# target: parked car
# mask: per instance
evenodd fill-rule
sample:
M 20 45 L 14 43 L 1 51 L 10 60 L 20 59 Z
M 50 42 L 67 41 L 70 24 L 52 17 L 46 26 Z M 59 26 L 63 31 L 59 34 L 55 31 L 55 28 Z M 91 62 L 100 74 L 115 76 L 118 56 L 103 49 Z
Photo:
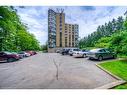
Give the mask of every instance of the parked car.
M 88 50 L 82 50 L 78 51 L 74 51 L 73 54 L 74 57 L 83 57 L 83 58 L 87 57 Z
M 30 51 L 24 51 L 29 54 L 31 55 L 29 56 L 32 56 L 32 52 Z
M 56 53 L 60 53 L 60 50 L 56 50 Z
M 33 51 L 27 51 L 25 52 L 30 54 L 30 56 L 34 55 Z
M 73 48 L 69 50 L 69 55 L 72 56 L 74 55 L 72 54 L 76 51 L 80 51 L 81 50 L 77 48 Z
M 32 51 L 33 55 L 36 55 L 38 53 L 36 51 Z
M 13 54 L 18 55 L 21 60 L 24 56 L 19 54 L 16 52 L 10 52 Z
M 100 61 L 104 59 L 111 58 L 116 58 L 117 57 L 116 53 L 113 52 L 108 49 L 102 48 L 96 48 L 98 49 L 93 49 L 89 51 L 87 55 L 89 58 L 90 59 L 96 59 Z
M 4 52 L 0 52 L 0 61 L 3 62 L 11 62 L 17 60 L 21 59 L 20 58 L 17 54 L 15 54 L 8 52 L 2 51 Z
M 24 57 L 29 57 L 30 55 L 30 54 L 23 51 L 19 52 L 18 54 L 23 56 Z
M 70 49 L 65 48 L 61 50 L 61 54 L 63 55 L 67 54 L 65 55 L 69 54 L 69 51 Z

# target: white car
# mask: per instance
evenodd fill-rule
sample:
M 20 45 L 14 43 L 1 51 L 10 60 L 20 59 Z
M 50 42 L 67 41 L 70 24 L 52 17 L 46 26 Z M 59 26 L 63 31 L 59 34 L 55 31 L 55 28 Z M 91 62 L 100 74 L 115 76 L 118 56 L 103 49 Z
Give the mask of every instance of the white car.
M 80 51 L 81 50 L 77 48 L 73 48 L 69 50 L 69 55 L 72 56 L 74 55 L 72 54 L 76 51 Z
M 24 57 L 29 57 L 30 55 L 30 54 L 23 51 L 22 51 L 17 54 L 19 54 L 23 56 Z
M 73 54 L 74 57 L 81 57 L 86 58 L 87 56 L 88 50 L 83 50 L 79 51 L 75 51 Z
M 32 56 L 30 54 L 25 52 L 25 56 L 27 57 Z

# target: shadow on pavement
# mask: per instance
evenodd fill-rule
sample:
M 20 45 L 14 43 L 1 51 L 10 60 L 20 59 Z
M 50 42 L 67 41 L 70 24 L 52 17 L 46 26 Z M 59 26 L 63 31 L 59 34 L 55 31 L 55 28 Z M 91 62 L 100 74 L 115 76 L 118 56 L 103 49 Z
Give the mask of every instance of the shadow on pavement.
M 117 59 L 107 58 L 109 59 L 104 59 L 101 61 L 100 61 L 96 59 L 87 59 L 89 60 L 99 62 L 108 61 L 112 61 Z
M 5 64 L 10 63 L 14 63 L 18 61 L 22 61 L 20 60 L 15 60 L 17 61 L 8 62 L 0 62 L 0 64 L 4 64 L 5 63 Z

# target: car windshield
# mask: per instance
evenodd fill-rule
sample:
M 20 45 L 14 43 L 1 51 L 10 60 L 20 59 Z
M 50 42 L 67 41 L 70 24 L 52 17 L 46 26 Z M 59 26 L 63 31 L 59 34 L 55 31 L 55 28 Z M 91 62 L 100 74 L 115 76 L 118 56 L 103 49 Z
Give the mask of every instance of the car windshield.
M 73 49 L 73 51 L 81 51 L 78 49 Z
M 10 53 L 17 54 L 16 52 L 12 52 Z
M 19 52 L 19 54 L 24 54 L 24 52 Z
M 83 52 L 88 52 L 90 50 L 80 50 Z
M 89 51 L 91 52 L 97 52 L 101 49 L 93 49 L 91 50 Z

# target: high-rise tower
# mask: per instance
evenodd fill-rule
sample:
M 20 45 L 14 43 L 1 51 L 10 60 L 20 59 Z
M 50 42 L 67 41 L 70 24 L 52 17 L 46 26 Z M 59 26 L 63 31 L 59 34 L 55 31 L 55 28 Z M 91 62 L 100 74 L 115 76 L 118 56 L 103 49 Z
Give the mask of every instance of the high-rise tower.
M 56 49 L 68 47 L 69 48 L 73 47 L 77 47 L 78 45 L 78 37 L 79 33 L 78 26 L 77 24 L 69 24 L 65 23 L 65 14 L 63 9 L 57 9 L 56 13 L 54 10 L 50 9 L 48 11 L 48 52 L 55 52 Z

